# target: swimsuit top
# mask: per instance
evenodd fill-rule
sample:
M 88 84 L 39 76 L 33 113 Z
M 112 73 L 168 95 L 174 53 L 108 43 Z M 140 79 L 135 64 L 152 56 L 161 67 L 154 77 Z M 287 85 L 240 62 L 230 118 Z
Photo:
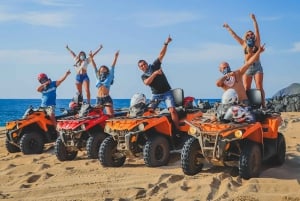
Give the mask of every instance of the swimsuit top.
M 87 67 L 90 62 L 90 60 L 91 59 L 87 58 L 83 61 L 80 63 L 79 57 L 77 56 L 75 57 L 74 58 L 75 63 L 74 66 L 77 73 L 78 74 L 83 74 L 83 70 L 87 71 Z
M 252 52 L 255 53 L 258 51 L 258 47 L 256 46 L 255 46 L 251 48 L 249 47 L 245 47 L 244 52 L 244 54 L 248 54 L 248 52 L 247 48 L 253 49 L 252 50 Z

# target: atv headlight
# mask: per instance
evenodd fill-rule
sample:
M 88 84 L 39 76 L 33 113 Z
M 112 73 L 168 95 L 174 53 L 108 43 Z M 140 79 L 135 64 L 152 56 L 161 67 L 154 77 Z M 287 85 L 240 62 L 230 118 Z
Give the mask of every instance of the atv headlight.
M 111 134 L 112 130 L 109 126 L 105 126 L 104 131 L 104 132 L 109 134 L 110 132 Z
M 191 126 L 188 131 L 188 134 L 193 135 L 195 135 L 197 132 L 197 128 L 192 126 Z
M 237 130 L 234 132 L 234 136 L 237 138 L 241 138 L 243 134 L 244 133 L 240 130 Z
M 142 123 L 138 125 L 138 127 L 139 131 L 143 131 L 145 127 L 146 126 Z
M 18 136 L 18 135 L 15 131 L 13 134 L 12 132 L 12 137 L 15 138 L 19 137 Z

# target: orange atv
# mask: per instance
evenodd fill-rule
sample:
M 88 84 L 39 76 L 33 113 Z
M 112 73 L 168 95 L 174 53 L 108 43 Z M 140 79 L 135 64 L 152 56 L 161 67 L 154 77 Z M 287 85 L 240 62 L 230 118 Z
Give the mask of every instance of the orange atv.
M 191 104 L 184 104 L 184 95 L 182 89 L 174 89 L 173 93 L 176 105 L 176 109 L 180 120 L 180 130 L 176 131 L 169 112 L 167 109 L 160 111 L 154 110 L 146 104 L 146 97 L 142 94 L 134 94 L 142 96 L 137 96 L 135 102 L 132 98 L 130 106 L 128 117 L 120 117 L 107 120 L 104 132 L 110 135 L 101 143 L 99 151 L 99 158 L 100 162 L 103 166 L 118 167 L 123 165 L 127 156 L 130 155 L 136 157 L 143 155 L 145 164 L 150 167 L 161 166 L 168 164 L 170 152 L 172 150 L 181 149 L 184 142 L 188 136 L 187 133 L 189 126 L 184 123 L 184 119 L 189 121 L 194 118 L 202 116 L 202 112 L 198 109 L 193 107 L 183 107 Z
M 286 146 L 283 134 L 278 132 L 278 128 L 282 121 L 280 114 L 270 111 L 260 109 L 261 97 L 259 90 L 248 90 L 248 96 L 251 107 L 251 112 L 254 116 L 256 121 L 248 123 L 244 121 L 231 121 L 227 123 L 217 121 L 213 121 L 196 118 L 192 120 L 188 120 L 185 122 L 191 126 L 188 132 L 191 137 L 184 144 L 181 154 L 181 164 L 183 172 L 188 175 L 195 175 L 201 171 L 205 163 L 209 163 L 215 166 L 225 166 L 238 167 L 240 177 L 247 179 L 259 176 L 262 163 L 265 162 L 275 165 L 282 165 L 285 160 Z
M 54 125 L 49 116 L 46 112 L 46 108 L 42 108 L 42 107 L 35 109 L 30 106 L 25 113 L 21 119 L 11 121 L 6 123 L 6 139 L 5 143 L 7 151 L 11 153 L 21 152 L 22 150 L 23 154 L 39 154 L 43 152 L 44 144 L 46 143 L 50 143 L 55 141 L 57 137 L 57 133 Z M 67 110 L 66 113 L 60 116 L 56 116 L 56 119 L 59 119 L 68 116 L 76 114 L 76 110 Z

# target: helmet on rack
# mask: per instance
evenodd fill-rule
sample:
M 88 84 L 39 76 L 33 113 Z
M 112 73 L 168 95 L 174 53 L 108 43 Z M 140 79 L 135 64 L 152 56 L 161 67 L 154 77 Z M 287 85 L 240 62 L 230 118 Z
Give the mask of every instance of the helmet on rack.
M 223 93 L 222 98 L 222 104 L 233 104 L 238 102 L 238 96 L 235 90 L 230 88 L 231 89 L 228 89 Z
M 255 122 L 255 118 L 253 114 L 249 111 L 247 107 L 237 106 L 239 105 L 234 105 L 229 108 L 224 116 L 224 119 L 230 121 L 232 121 L 238 123 L 246 122 L 250 123 Z
M 129 116 L 129 117 L 133 117 L 142 116 L 146 108 L 147 108 L 146 103 L 146 96 L 143 94 L 141 93 L 137 93 L 133 95 L 130 101 Z
M 79 105 L 79 104 L 73 101 L 72 100 L 69 104 L 69 108 L 73 110 L 75 110 Z
M 40 73 L 38 76 L 38 81 L 42 84 L 49 80 L 48 76 L 44 73 Z
M 140 103 L 142 103 L 146 104 L 146 96 L 144 94 L 140 93 L 137 93 L 133 95 L 130 101 L 130 107 Z
M 76 94 L 72 99 L 72 101 L 78 104 L 82 104 L 83 100 L 83 98 L 82 93 L 81 95 L 78 91 Z

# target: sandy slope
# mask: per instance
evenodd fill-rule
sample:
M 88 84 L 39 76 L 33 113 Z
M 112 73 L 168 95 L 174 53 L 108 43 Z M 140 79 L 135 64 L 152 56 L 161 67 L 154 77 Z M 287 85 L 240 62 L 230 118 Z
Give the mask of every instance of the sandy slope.
M 275 200 L 300 200 L 300 113 L 282 113 L 285 120 L 285 125 L 281 128 L 281 132 L 285 135 L 287 144 L 287 159 L 284 165 L 280 167 L 265 167 L 260 177 L 248 180 L 244 180 L 237 176 L 237 172 L 233 168 L 212 167 L 206 166 L 202 172 L 194 176 L 187 176 L 183 174 L 180 165 L 180 154 L 173 153 L 170 165 L 157 168 L 151 168 L 145 167 L 142 159 L 128 159 L 122 168 L 103 168 L 100 164 L 98 160 L 89 160 L 84 152 L 80 153 L 76 160 L 65 162 L 58 161 L 53 153 L 53 145 L 48 145 L 42 155 L 24 155 L 20 153 L 12 154 L 8 153 L 4 146 L 5 135 L 0 135 L 0 199 L 7 200 L 111 200 L 117 201 L 126 200 L 161 200 L 165 201 L 178 200 Z

